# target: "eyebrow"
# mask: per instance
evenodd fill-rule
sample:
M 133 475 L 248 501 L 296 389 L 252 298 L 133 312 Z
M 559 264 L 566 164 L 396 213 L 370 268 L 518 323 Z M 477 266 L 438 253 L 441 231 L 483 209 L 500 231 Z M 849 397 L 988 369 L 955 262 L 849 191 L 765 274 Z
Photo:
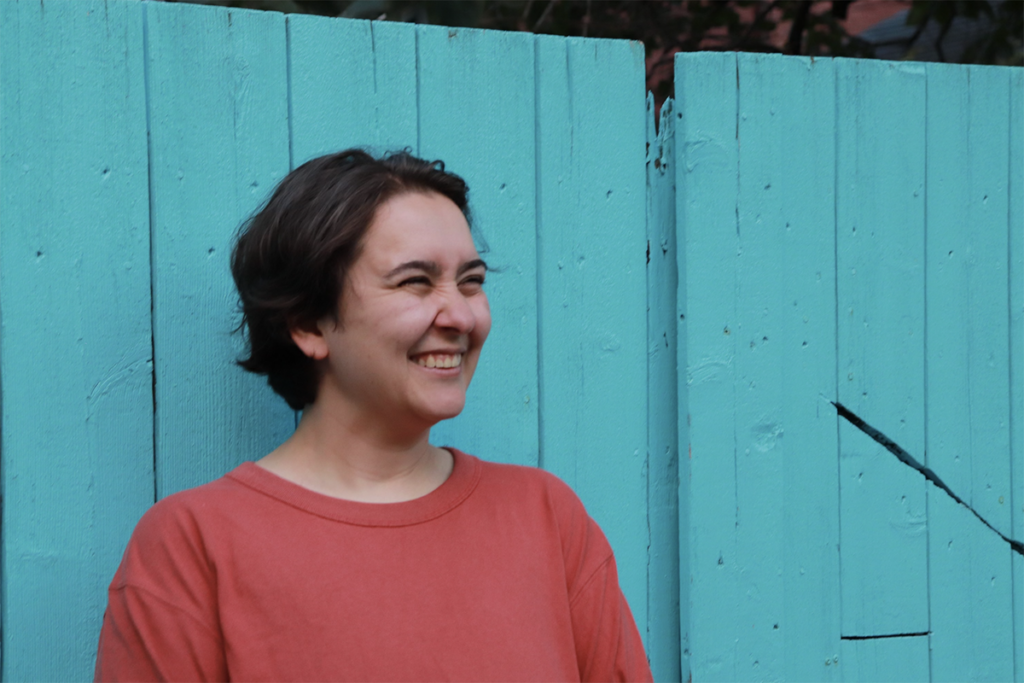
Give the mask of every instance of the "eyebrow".
M 489 270 L 486 262 L 479 258 L 462 264 L 457 271 L 457 277 L 468 271 L 477 268 L 482 267 L 485 271 Z
M 440 267 L 435 261 L 415 260 L 400 264 L 385 275 L 385 278 L 390 278 L 402 272 L 409 270 L 416 270 L 423 271 L 434 277 L 438 277 L 441 271 Z M 481 259 L 475 259 L 462 264 L 458 269 L 456 275 L 460 276 L 467 271 L 481 267 L 488 271 L 487 263 Z

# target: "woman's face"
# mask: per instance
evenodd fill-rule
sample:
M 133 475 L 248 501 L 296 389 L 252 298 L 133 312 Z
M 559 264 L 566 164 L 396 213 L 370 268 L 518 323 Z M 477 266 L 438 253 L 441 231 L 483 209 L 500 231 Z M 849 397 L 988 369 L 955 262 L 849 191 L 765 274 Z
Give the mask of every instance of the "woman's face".
M 482 288 L 486 269 L 474 245 L 467 222 L 456 204 L 440 194 L 411 192 L 394 197 L 380 207 L 365 236 L 360 255 L 349 270 L 341 298 L 338 326 L 324 320 L 319 327 L 327 350 L 326 370 L 317 399 L 318 404 L 326 390 L 367 417 L 420 430 L 462 412 L 468 387 L 491 325 L 489 303 Z

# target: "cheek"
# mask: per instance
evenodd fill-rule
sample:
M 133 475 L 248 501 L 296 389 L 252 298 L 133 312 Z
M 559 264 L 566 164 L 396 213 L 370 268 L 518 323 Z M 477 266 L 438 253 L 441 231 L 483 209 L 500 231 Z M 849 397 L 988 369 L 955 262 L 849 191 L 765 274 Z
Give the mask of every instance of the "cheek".
M 475 326 L 472 334 L 477 341 L 477 345 L 480 346 L 484 343 L 488 336 L 490 331 L 492 322 L 488 299 L 485 294 L 481 293 L 478 299 L 473 301 L 473 309 L 475 320 Z
M 437 311 L 428 306 L 424 306 L 421 302 L 411 300 L 409 301 L 393 301 L 387 306 L 382 306 L 378 311 L 375 335 L 379 342 L 392 339 L 395 344 L 403 347 L 412 346 L 426 334 L 432 326 Z

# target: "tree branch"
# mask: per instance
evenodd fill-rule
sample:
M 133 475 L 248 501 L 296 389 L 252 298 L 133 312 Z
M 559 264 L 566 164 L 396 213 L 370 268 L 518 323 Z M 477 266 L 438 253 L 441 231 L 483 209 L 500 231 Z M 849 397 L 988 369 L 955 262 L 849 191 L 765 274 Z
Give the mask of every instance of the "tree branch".
M 543 12 L 533 27 L 532 32 L 536 33 L 539 28 L 549 17 L 555 5 L 558 4 L 559 0 L 549 0 L 549 1 Z
M 950 16 L 944 23 L 937 38 L 936 39 L 934 44 L 938 55 L 941 62 L 945 63 L 947 61 L 943 50 L 942 43 L 950 28 L 953 21 L 954 17 Z
M 812 0 L 803 0 L 793 20 L 787 44 L 787 50 L 789 54 L 798 55 L 802 53 L 803 34 L 805 29 L 812 4 Z
M 766 4 L 763 10 L 756 15 L 753 21 L 747 29 L 743 36 L 734 43 L 731 49 L 735 50 L 742 46 L 750 37 L 759 25 L 765 18 L 778 4 L 778 0 L 773 0 Z
M 534 3 L 534 0 L 528 0 L 525 5 L 522 15 L 517 23 L 519 30 L 523 31 L 527 30 L 527 20 L 529 16 L 530 11 Z

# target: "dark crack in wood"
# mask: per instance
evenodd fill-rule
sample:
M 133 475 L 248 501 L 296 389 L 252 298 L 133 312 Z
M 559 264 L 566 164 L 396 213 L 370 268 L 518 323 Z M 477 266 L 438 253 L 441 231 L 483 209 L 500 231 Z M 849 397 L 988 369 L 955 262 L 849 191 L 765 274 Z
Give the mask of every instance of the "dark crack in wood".
M 839 415 L 859 429 L 894 455 L 903 463 L 920 473 L 931 483 L 943 491 L 959 504 L 965 507 L 987 527 L 1009 544 L 1012 550 L 1024 557 L 1024 545 L 1019 541 L 1009 538 L 1001 533 L 945 484 L 934 471 L 920 463 L 906 451 L 880 431 L 873 427 L 839 402 L 831 401 Z
M 852 636 L 841 636 L 841 640 L 849 640 L 853 641 L 860 640 L 868 640 L 894 638 L 911 637 L 918 637 L 930 635 L 931 631 L 925 631 L 923 632 L 903 633 L 876 635 Z

